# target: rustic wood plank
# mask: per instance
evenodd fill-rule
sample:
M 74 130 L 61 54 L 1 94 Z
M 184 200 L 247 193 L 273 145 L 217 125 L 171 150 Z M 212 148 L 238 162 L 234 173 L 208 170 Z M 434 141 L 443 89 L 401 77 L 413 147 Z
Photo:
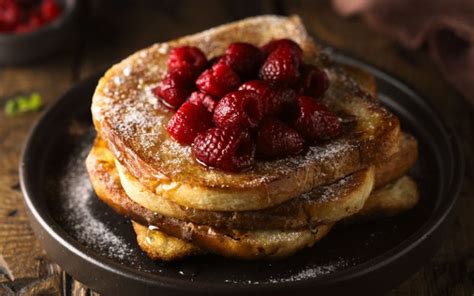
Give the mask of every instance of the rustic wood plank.
M 46 258 L 43 250 L 34 236 L 28 222 L 22 201 L 18 176 L 18 164 L 22 145 L 33 122 L 37 119 L 41 112 L 26 114 L 11 118 L 6 117 L 3 113 L 3 106 L 7 99 L 18 94 L 28 94 L 34 91 L 40 93 L 46 106 L 50 104 L 72 84 L 72 73 L 71 69 L 72 52 L 61 54 L 29 66 L 0 68 L 0 105 L 2 109 L 0 116 L 0 167 L 0 254 L 5 261 L 0 265 L 9 270 L 8 277 L 6 272 L 0 272 L 0 295 L 7 295 L 58 295 L 60 286 L 58 271 Z

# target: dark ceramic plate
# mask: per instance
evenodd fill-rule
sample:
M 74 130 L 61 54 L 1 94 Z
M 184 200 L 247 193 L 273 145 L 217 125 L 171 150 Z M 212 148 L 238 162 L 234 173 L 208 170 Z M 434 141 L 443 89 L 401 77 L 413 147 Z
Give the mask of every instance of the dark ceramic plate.
M 378 294 L 392 288 L 410 276 L 432 257 L 442 241 L 462 181 L 463 163 L 457 139 L 425 100 L 399 81 L 376 69 L 344 56 L 336 56 L 338 60 L 366 68 L 377 77 L 381 102 L 399 116 L 404 129 L 414 134 L 419 142 L 420 158 L 411 173 L 417 180 L 421 194 L 421 201 L 414 210 L 400 216 L 378 220 L 377 222 L 336 230 L 314 247 L 280 261 L 237 261 L 210 255 L 191 258 L 179 262 L 165 263 L 151 261 L 138 249 L 129 221 L 119 216 L 97 199 L 90 184 L 83 164 L 95 135 L 89 109 L 93 91 L 100 75 L 96 75 L 74 87 L 51 107 L 34 128 L 24 150 L 20 168 L 21 184 L 33 229 L 51 258 L 75 278 L 93 289 L 108 295 L 161 295 L 218 294 L 286 294 L 290 291 L 307 291 L 320 294 L 331 294 L 367 292 Z

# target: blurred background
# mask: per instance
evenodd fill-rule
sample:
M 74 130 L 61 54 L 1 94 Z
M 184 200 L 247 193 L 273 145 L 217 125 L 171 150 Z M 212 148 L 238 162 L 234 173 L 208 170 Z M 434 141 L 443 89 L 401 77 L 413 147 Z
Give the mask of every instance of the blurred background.
M 41 283 L 43 292 L 53 294 L 66 289 L 61 283 L 64 275 L 48 262 L 30 230 L 22 204 L 18 181 L 18 162 L 22 145 L 32 124 L 43 111 L 77 82 L 107 68 L 137 50 L 158 42 L 197 32 L 224 23 L 259 14 L 299 15 L 314 38 L 332 50 L 344 53 L 376 66 L 407 83 L 429 100 L 458 132 L 462 139 L 466 160 L 466 180 L 459 204 L 458 215 L 447 242 L 434 260 L 390 295 L 473 295 L 474 275 L 474 221 L 471 217 L 474 209 L 472 168 L 474 164 L 474 112 L 472 106 L 474 102 L 474 0 L 418 0 L 414 1 L 402 0 L 307 1 L 301 0 L 224 1 L 213 0 L 187 1 L 166 0 L 162 1 L 102 0 L 60 0 L 26 1 L 0 0 L 0 130 L 0 294 L 13 286 L 18 290 L 31 291 Z M 20 233 L 27 246 L 20 250 L 8 243 L 12 234 Z M 90 293 L 74 280 L 67 288 L 78 293 Z M 13 274 L 18 281 L 14 284 L 6 274 Z M 2 275 L 2 264 L 10 270 Z

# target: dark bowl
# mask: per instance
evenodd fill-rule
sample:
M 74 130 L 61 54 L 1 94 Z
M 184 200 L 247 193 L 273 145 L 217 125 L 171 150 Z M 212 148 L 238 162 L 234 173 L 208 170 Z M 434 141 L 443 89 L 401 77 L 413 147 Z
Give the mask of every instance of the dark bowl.
M 0 65 L 17 65 L 32 62 L 57 52 L 66 46 L 69 40 L 74 37 L 74 33 L 76 29 L 78 19 L 79 1 L 75 0 L 56 0 L 62 6 L 62 11 L 58 18 L 52 22 L 44 25 L 36 30 L 30 32 L 19 34 L 0 33 Z
M 374 74 L 378 82 L 379 96 L 382 103 L 399 117 L 404 130 L 414 134 L 419 142 L 420 157 L 410 173 L 416 180 L 421 194 L 420 202 L 414 209 L 398 216 L 378 220 L 374 223 L 361 224 L 335 230 L 313 247 L 278 261 L 239 261 L 211 255 L 199 256 L 169 263 L 151 261 L 136 245 L 136 239 L 128 219 L 119 216 L 97 198 L 90 185 L 84 163 L 95 135 L 91 120 L 90 101 L 100 74 L 76 85 L 52 106 L 33 129 L 23 152 L 20 168 L 20 178 L 26 206 L 33 230 L 51 258 L 76 279 L 91 288 L 105 295 L 287 295 L 291 293 L 327 295 L 380 295 L 405 280 L 429 260 L 443 241 L 463 179 L 463 160 L 457 137 L 427 102 L 406 85 L 383 72 L 350 58 L 338 55 L 337 60 L 366 68 Z

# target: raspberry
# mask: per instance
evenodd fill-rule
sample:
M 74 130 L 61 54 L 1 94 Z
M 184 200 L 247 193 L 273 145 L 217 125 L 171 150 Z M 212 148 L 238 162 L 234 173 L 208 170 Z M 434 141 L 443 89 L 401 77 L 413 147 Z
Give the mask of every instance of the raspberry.
M 275 87 L 274 90 L 275 94 L 276 94 L 274 98 L 274 107 L 275 113 L 280 113 L 290 108 L 296 104 L 297 96 L 296 92 L 292 89 L 288 88 L 283 88 Z
M 0 23 L 0 33 L 7 32 L 10 30 L 8 26 L 1 22 Z
M 60 9 L 58 5 L 56 4 L 54 0 L 43 0 L 40 7 L 41 17 L 44 21 L 49 22 L 54 20 L 60 13 Z
M 182 144 L 191 144 L 199 133 L 205 131 L 210 128 L 212 123 L 211 118 L 212 116 L 202 104 L 194 104 L 190 102 L 186 102 L 177 110 L 168 123 L 167 129 L 172 138 Z
M 212 68 L 205 71 L 196 79 L 196 84 L 201 91 L 205 93 L 219 98 L 223 96 L 229 92 L 235 89 L 240 84 L 240 80 L 237 74 L 233 71 L 231 67 L 222 62 L 218 62 L 218 63 L 212 66 Z
M 178 108 L 186 99 L 192 91 L 192 87 L 189 82 L 187 77 L 180 74 L 180 72 L 172 72 L 167 74 L 164 78 L 152 92 L 167 106 L 171 108 Z
M 21 23 L 16 26 L 15 31 L 17 33 L 24 33 L 33 31 L 39 28 L 43 23 L 43 21 L 39 15 L 35 13 L 32 13 L 29 17 L 27 23 Z
M 228 94 L 221 99 L 215 108 L 213 118 L 214 123 L 217 127 L 243 129 L 256 127 L 263 116 L 262 107 L 259 97 L 255 92 L 248 90 L 240 90 Z
M 211 167 L 213 167 L 232 172 L 237 172 L 250 167 L 255 163 L 255 146 L 252 142 L 248 133 L 244 131 L 233 129 L 212 128 L 200 134 L 195 138 L 193 146 L 193 151 L 197 161 Z
M 21 19 L 21 9 L 18 4 L 14 1 L 10 0 L 11 1 L 1 1 L 0 4 L 0 24 L 4 30 L 5 31 L 10 31 L 14 29 L 16 25 L 18 25 Z
M 264 80 L 268 81 L 280 86 L 291 86 L 295 84 L 299 78 L 300 75 L 299 70 L 300 60 L 290 47 L 282 46 L 275 49 L 268 57 L 261 68 L 259 73 L 259 77 Z
M 267 55 L 268 55 L 275 50 L 280 47 L 286 47 L 291 48 L 291 49 L 298 57 L 301 62 L 303 52 L 300 46 L 295 42 L 289 39 L 279 39 L 277 40 L 273 40 L 261 47 L 261 50 Z
M 282 157 L 290 155 L 295 155 L 301 152 L 304 147 L 304 141 L 298 132 L 284 124 L 284 123 L 276 119 L 270 118 L 264 121 L 258 130 L 256 143 L 258 156 L 264 158 L 269 158 Z
M 249 77 L 256 76 L 256 74 L 263 61 L 264 56 L 260 49 L 248 43 L 231 43 L 227 49 L 224 56 L 224 62 L 232 68 L 236 72 L 240 75 L 245 77 Z
M 213 113 L 214 110 L 218 102 L 216 99 L 211 96 L 198 91 L 194 91 L 190 96 L 188 100 L 190 102 L 194 104 L 202 104 L 209 112 Z
M 340 133 L 341 127 L 339 118 L 324 105 L 319 101 L 307 96 L 300 96 L 298 99 L 298 103 L 299 113 L 294 125 L 297 131 L 308 141 L 315 141 L 326 140 L 336 136 Z
M 5 0 L 0 0 L 0 31 L 13 32 L 22 33 L 32 31 L 39 28 L 42 25 L 47 22 L 54 21 L 60 13 L 60 6 L 58 6 L 54 0 L 29 1 Z
M 190 46 L 184 46 L 171 49 L 168 59 L 168 72 L 181 71 L 186 71 L 187 73 L 191 73 L 192 79 L 194 79 L 206 68 L 208 64 L 207 59 L 203 52 L 199 48 Z
M 303 65 L 302 70 L 302 76 L 298 84 L 297 88 L 298 94 L 310 96 L 316 98 L 322 97 L 327 89 L 329 88 L 329 79 L 325 71 L 321 70 L 316 67 L 312 65 Z
M 261 102 L 263 114 L 265 115 L 273 113 L 274 110 L 273 101 L 275 94 L 271 87 L 266 81 L 258 80 L 253 80 L 243 83 L 238 89 L 239 91 L 244 90 L 252 91 L 257 94 Z
M 273 87 L 267 82 L 262 80 L 253 80 L 243 83 L 239 88 L 239 90 L 250 90 L 255 92 L 259 96 L 262 103 L 262 107 L 264 115 L 273 115 L 277 114 L 281 112 L 287 107 L 292 105 L 296 100 L 296 95 L 294 91 L 290 89 L 285 89 L 281 88 Z

